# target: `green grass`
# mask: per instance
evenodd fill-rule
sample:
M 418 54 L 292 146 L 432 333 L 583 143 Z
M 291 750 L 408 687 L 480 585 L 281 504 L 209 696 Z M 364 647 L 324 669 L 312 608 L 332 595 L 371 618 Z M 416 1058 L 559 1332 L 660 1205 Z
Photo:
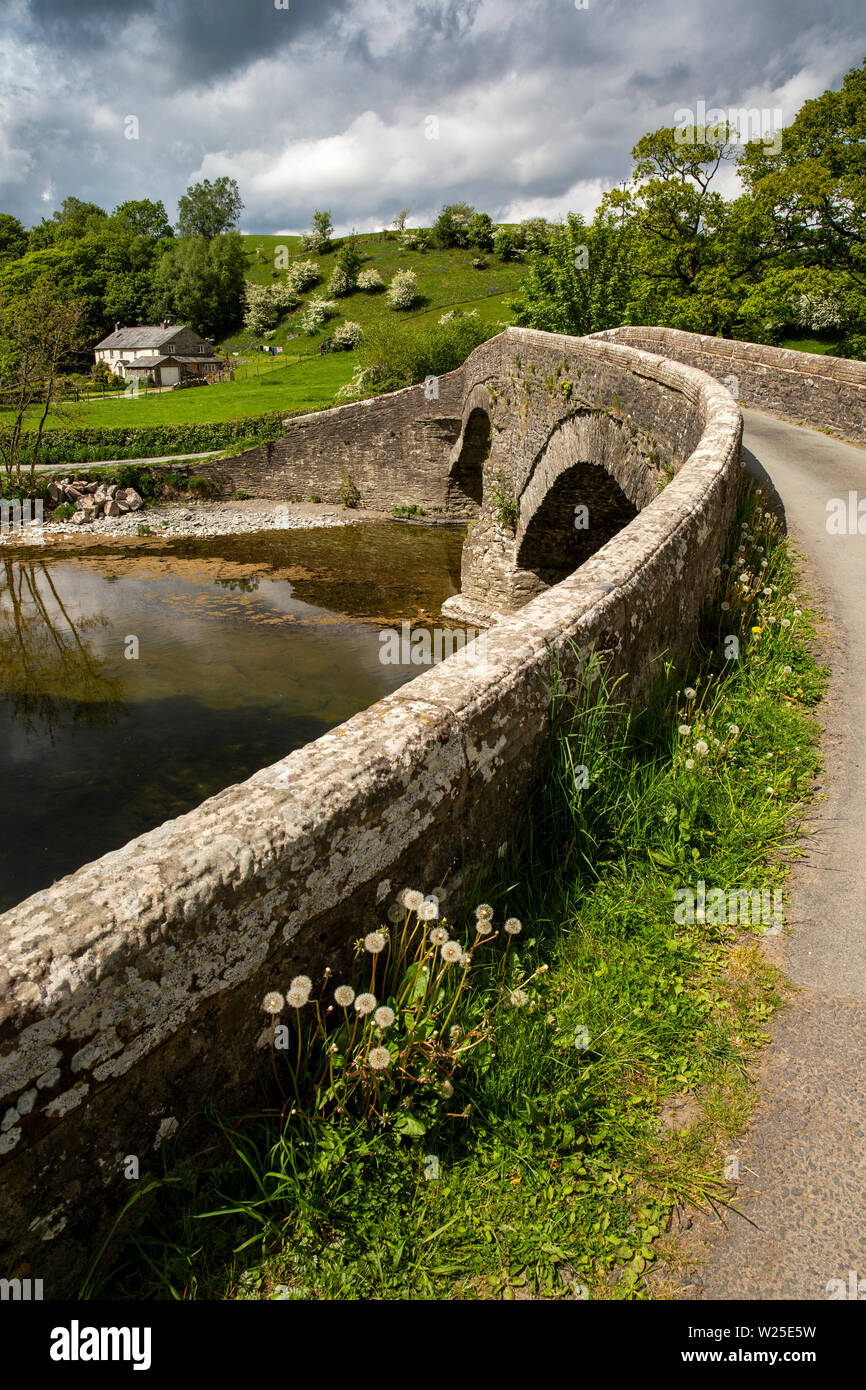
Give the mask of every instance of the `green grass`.
M 795 571 L 783 538 L 744 484 L 740 507 L 745 552 L 726 565 L 683 680 L 666 671 L 642 712 L 629 713 L 602 680 L 574 707 L 560 698 L 556 669 L 550 673 L 561 723 L 543 784 L 508 856 L 476 890 L 493 904 L 495 924 L 514 914 L 525 924 L 504 955 L 502 929 L 472 964 L 461 1016 L 480 1044 L 460 1055 L 437 1003 L 426 1039 L 431 1074 L 370 1089 L 370 1079 L 311 1089 L 309 1066 L 329 1055 L 323 1042 L 306 1042 L 297 1071 L 275 1050 L 271 1095 L 242 1118 L 212 1116 L 213 1167 L 182 1166 L 161 1182 L 143 1184 L 156 1203 L 140 1233 L 98 1266 L 85 1292 L 96 1296 L 191 1298 L 395 1298 L 564 1297 L 581 1285 L 597 1298 L 646 1298 L 673 1207 L 681 1201 L 720 1208 L 730 1197 L 722 1177 L 724 1153 L 747 1122 L 754 1096 L 749 1072 L 783 988 L 748 927 L 676 922 L 673 892 L 702 878 L 711 886 L 771 889 L 783 882 L 793 826 L 818 764 L 816 706 L 824 678 L 807 652 L 813 621 L 794 596 Z M 659 1136 L 659 1109 L 671 1095 L 691 1098 L 698 1118 L 682 1135 Z M 401 1016 L 387 1039 L 408 1059 L 410 1025 Z M 457 911 L 447 928 L 464 943 L 473 939 L 466 913 Z M 724 660 L 724 640 L 733 633 L 740 639 L 740 659 Z M 508 1006 L 515 985 L 526 988 L 526 1007 Z M 454 1097 L 441 1096 L 442 1067 L 453 1078 Z
M 291 256 L 317 261 L 323 279 L 302 297 L 301 307 L 286 317 L 272 334 L 256 337 L 242 330 L 217 345 L 221 351 L 251 359 L 236 364 L 234 381 L 182 391 L 96 398 L 49 417 L 49 428 L 80 427 L 104 428 L 227 421 L 284 410 L 288 415 L 332 406 L 336 391 L 351 378 L 357 358 L 355 351 L 319 355 L 319 344 L 342 319 L 355 320 L 366 330 L 389 319 L 423 329 L 435 323 L 447 308 L 477 309 L 481 320 L 490 326 L 513 319 L 507 303 L 525 272 L 520 263 L 504 263 L 489 255 L 483 272 L 471 268 L 475 250 L 402 252 L 395 240 L 382 240 L 379 234 L 358 236 L 364 268 L 377 268 L 387 285 L 397 270 L 411 267 L 418 276 L 422 301 L 417 309 L 399 314 L 388 308 L 384 294 L 358 292 L 339 300 L 339 315 L 314 336 L 295 336 L 304 305 L 311 295 L 327 294 L 327 283 L 335 263 L 335 251 L 319 257 L 299 252 L 297 237 L 245 236 L 249 260 L 248 279 L 267 284 L 273 279 L 275 248 L 287 244 Z M 263 344 L 285 347 L 279 360 L 258 350 Z M 11 412 L 0 410 L 0 428 L 12 422 Z M 33 409 L 26 427 L 35 428 L 40 412 Z
M 840 355 L 840 339 L 815 336 L 783 338 L 779 344 L 781 348 L 791 350 L 812 353 L 822 355 Z

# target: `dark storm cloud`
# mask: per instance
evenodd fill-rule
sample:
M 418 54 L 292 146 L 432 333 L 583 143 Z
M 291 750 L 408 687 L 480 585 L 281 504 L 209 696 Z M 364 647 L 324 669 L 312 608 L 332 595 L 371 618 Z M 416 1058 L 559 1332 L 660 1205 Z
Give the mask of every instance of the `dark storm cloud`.
M 238 179 L 246 205 L 244 228 L 261 231 L 307 226 L 313 206 L 329 206 L 339 227 L 380 225 L 406 204 L 423 221 L 446 199 L 466 198 L 497 216 L 536 210 L 551 214 L 593 206 L 604 189 L 628 175 L 630 149 L 643 132 L 674 121 L 674 111 L 703 99 L 708 106 L 780 105 L 788 122 L 804 100 L 837 83 L 863 56 L 861 0 L 841 0 L 819 15 L 812 0 L 663 0 L 591 0 L 583 11 L 570 0 L 290 0 L 287 11 L 265 0 L 7 0 L 5 59 L 0 58 L 0 205 L 30 222 L 51 211 L 68 191 L 110 207 L 129 197 L 162 197 L 173 216 L 178 196 L 193 178 L 229 173 Z M 140 139 L 125 139 L 124 117 L 140 121 Z M 424 138 L 429 115 L 439 122 L 438 140 Z

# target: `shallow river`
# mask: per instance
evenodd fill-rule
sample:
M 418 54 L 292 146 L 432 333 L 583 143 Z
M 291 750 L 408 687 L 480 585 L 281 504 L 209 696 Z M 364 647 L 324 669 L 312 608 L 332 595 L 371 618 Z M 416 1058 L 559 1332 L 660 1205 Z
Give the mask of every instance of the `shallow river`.
M 215 793 L 310 741 L 420 673 L 418 666 L 381 664 L 379 632 L 406 618 L 415 625 L 441 625 L 440 604 L 458 589 L 463 531 L 375 523 L 340 528 L 260 534 L 87 552 L 0 552 L 0 910 Z

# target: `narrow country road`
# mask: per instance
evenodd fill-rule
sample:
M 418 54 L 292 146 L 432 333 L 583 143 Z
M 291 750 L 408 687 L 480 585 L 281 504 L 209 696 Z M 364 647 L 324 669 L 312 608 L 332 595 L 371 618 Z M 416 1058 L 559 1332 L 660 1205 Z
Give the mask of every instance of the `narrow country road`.
M 866 535 L 832 535 L 827 532 L 828 500 L 866 494 L 866 450 L 745 409 L 744 462 L 751 475 L 776 489 L 788 530 L 804 560 L 804 585 L 829 619 L 821 641 L 833 672 L 827 705 L 823 708 L 825 769 L 819 798 L 807 824 L 806 858 L 795 865 L 789 880 L 788 930 L 767 951 L 800 990 L 777 1016 L 759 1069 L 760 1109 L 737 1151 L 740 1167 L 738 1205 L 750 1221 L 731 1215 L 727 1232 L 700 1245 L 691 1272 L 692 1295 L 709 1300 L 828 1299 L 830 1281 L 839 1279 L 866 1299 Z

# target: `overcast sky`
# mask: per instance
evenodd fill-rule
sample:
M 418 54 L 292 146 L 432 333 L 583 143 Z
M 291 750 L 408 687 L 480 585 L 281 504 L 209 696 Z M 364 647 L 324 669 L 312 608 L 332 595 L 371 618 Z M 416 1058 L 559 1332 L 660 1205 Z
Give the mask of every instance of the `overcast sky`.
M 0 0 L 0 207 L 30 224 L 51 213 L 70 192 L 107 208 L 140 196 L 163 200 L 172 220 L 183 188 L 199 178 L 233 175 L 246 202 L 241 229 L 256 233 L 301 231 L 315 207 L 330 208 L 338 231 L 379 229 L 404 205 L 413 209 L 409 224 L 427 225 L 443 202 L 466 199 L 503 222 L 541 213 L 554 219 L 570 210 L 592 213 L 602 192 L 629 174 L 629 151 L 642 132 L 673 123 L 675 110 L 697 106 L 781 108 L 787 124 L 803 101 L 834 85 L 866 54 L 863 0 L 723 0 L 591 0 L 580 10 L 573 0 L 129 0 Z

